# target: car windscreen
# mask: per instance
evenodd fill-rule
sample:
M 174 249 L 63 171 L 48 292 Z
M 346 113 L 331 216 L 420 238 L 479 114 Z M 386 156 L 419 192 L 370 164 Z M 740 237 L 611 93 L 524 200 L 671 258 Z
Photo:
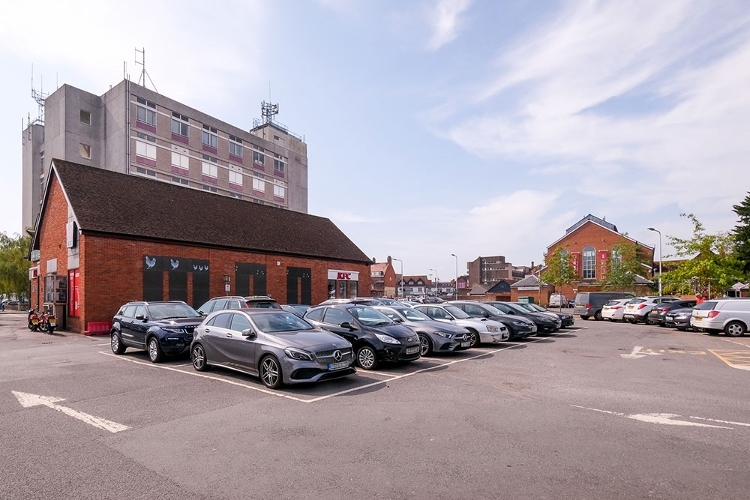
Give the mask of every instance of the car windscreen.
M 507 306 L 514 310 L 522 313 L 526 313 L 530 312 L 530 311 L 526 309 L 519 304 L 511 303 L 506 303 Z
M 492 315 L 497 316 L 501 316 L 505 315 L 505 313 L 496 307 L 489 304 L 483 304 L 482 307 L 488 312 Z
M 155 304 L 151 303 L 148 307 L 150 319 L 156 321 L 168 319 L 185 318 L 201 317 L 201 314 L 185 303 L 161 303 Z
M 629 301 L 628 304 L 636 304 L 643 303 L 647 301 L 647 299 L 634 298 Z
M 272 312 L 255 314 L 251 315 L 251 319 L 256 326 L 258 330 L 267 333 L 284 332 L 304 330 L 309 330 L 314 328 L 310 323 L 292 313 L 284 311 L 280 312 Z
M 421 311 L 412 308 L 406 307 L 402 307 L 400 308 L 395 308 L 400 314 L 410 321 L 432 321 L 432 319 Z
M 348 309 L 348 312 L 358 319 L 362 324 L 369 326 L 380 326 L 389 325 L 393 323 L 390 318 L 374 308 L 366 306 L 362 306 L 360 307 L 353 307 Z
M 445 306 L 445 310 L 447 311 L 457 319 L 464 319 L 471 318 L 471 316 L 459 308 L 455 306 Z

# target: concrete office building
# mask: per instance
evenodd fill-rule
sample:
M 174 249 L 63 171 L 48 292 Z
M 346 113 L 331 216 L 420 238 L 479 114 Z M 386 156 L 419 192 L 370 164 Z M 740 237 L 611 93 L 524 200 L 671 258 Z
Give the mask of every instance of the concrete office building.
M 44 116 L 27 126 L 22 137 L 23 195 L 22 223 L 24 228 L 34 228 L 38 217 L 51 159 L 57 158 L 116 172 L 141 176 L 261 204 L 307 213 L 308 197 L 307 146 L 303 139 L 268 118 L 263 122 L 255 120 L 253 128 L 248 131 L 222 121 L 126 79 L 100 96 L 64 84 L 43 100 Z

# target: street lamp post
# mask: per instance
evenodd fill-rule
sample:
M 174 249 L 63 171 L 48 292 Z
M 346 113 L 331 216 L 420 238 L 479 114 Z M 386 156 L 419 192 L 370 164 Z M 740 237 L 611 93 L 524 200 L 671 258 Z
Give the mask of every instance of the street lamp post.
M 454 286 L 455 300 L 458 300 L 458 262 L 457 255 L 453 253 L 450 254 L 455 258 L 455 281 Z
M 437 297 L 438 294 L 437 289 L 438 285 L 437 284 L 437 273 L 436 269 L 435 269 L 432 268 L 428 269 L 434 272 L 435 280 L 435 296 Z
M 401 285 L 400 289 L 401 293 L 401 297 L 403 300 L 404 296 L 404 282 L 403 267 L 403 263 L 402 259 L 392 258 L 393 261 L 399 261 L 400 265 L 401 275 Z
M 659 286 L 658 293 L 660 297 L 662 294 L 662 262 L 663 258 L 662 255 L 662 235 L 660 231 L 652 227 L 649 227 L 648 230 L 659 233 L 659 281 L 658 288 Z

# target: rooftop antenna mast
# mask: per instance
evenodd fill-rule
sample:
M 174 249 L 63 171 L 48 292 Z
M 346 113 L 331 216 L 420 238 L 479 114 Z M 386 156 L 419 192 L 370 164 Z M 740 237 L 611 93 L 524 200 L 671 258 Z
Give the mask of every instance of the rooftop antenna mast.
M 49 94 L 43 92 L 43 80 L 39 79 L 42 81 L 41 86 L 39 92 L 34 88 L 33 71 L 33 64 L 32 64 L 31 87 L 31 95 L 33 99 L 37 102 L 38 106 L 38 117 L 30 124 L 37 124 L 44 125 L 44 109 L 45 101 Z
M 158 94 L 158 92 L 146 69 L 145 60 L 145 48 L 140 49 L 139 51 L 136 47 L 135 52 L 135 65 L 142 65 L 142 70 L 137 84 L 147 87 L 146 82 L 146 78 L 150 82 L 154 89 Z M 138 61 L 138 56 L 139 52 L 141 55 L 141 62 Z
M 279 110 L 279 103 L 275 104 L 267 103 L 266 101 L 262 101 L 261 110 L 262 112 L 262 116 L 264 124 L 269 124 L 273 123 L 273 117 L 278 114 Z

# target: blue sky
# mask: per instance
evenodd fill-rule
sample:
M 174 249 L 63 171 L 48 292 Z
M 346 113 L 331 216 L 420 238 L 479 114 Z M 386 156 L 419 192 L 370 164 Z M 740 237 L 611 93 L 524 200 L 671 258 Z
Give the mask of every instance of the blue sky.
M 390 1 L 368 0 L 168 2 L 134 0 L 129 3 L 37 0 L 33 2 L 4 2 L 0 31 L 1 90 L 5 97 L 0 116 L 0 143 L 5 154 L 1 167 L 0 232 L 21 233 L 21 132 L 27 116 L 37 117 L 37 106 L 30 96 L 32 63 L 35 89 L 49 92 L 66 83 L 100 95 L 123 79 L 124 64 L 133 80 L 139 81 L 134 48 L 145 48 L 148 74 L 159 92 L 239 127 L 250 129 L 264 99 L 280 104 L 279 122 L 306 138 L 309 161 L 309 213 L 330 218 L 369 256 L 383 262 L 388 255 L 404 260 L 404 274 L 431 274 L 435 268 L 441 280 L 454 278 L 457 253 L 459 273 L 465 273 L 465 263 L 483 255 L 503 255 L 516 266 L 541 262 L 547 245 L 563 236 L 565 229 L 589 213 L 605 218 L 633 238 L 658 248 L 659 240 L 647 227 L 661 229 L 665 256 L 670 253 L 666 236 L 690 237 L 692 226 L 680 213 L 694 213 L 710 232 L 730 231 L 737 222 L 731 206 L 742 201 L 750 189 L 750 4 L 746 1 L 532 1 L 458 0 Z

